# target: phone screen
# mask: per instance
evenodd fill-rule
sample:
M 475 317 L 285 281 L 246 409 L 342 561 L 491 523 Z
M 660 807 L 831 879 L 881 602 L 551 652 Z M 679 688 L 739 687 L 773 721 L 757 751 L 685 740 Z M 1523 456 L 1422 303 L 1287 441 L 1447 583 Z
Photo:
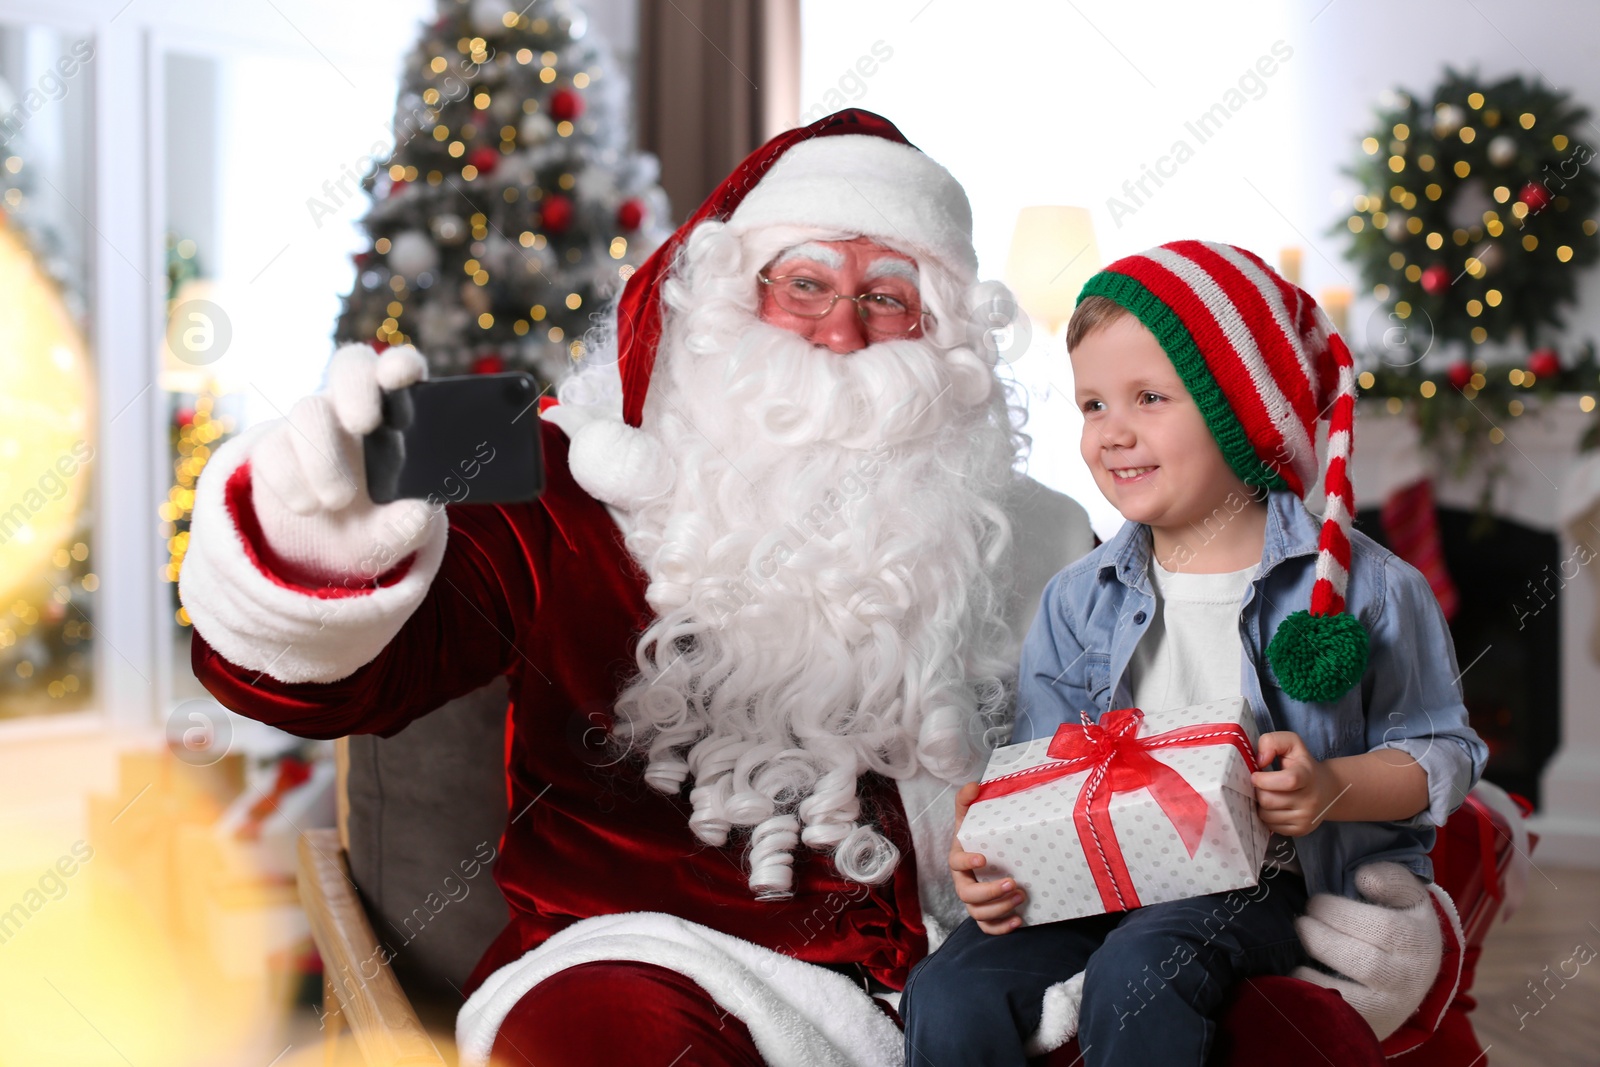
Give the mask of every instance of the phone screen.
M 383 423 L 363 440 L 369 495 L 376 504 L 402 499 L 425 499 L 437 504 L 512 503 L 536 499 L 544 488 L 536 382 L 529 373 L 514 372 L 430 379 L 385 394 Z

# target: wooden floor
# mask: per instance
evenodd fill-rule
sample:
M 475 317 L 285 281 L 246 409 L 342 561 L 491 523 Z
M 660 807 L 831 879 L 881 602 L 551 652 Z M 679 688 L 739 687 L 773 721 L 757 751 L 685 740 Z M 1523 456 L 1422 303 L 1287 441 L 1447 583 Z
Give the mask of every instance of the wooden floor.
M 1600 872 L 1537 866 L 1530 874 L 1527 896 L 1519 912 L 1492 929 L 1485 942 L 1473 990 L 1478 1006 L 1471 1017 L 1490 1067 L 1595 1067 L 1600 1064 Z

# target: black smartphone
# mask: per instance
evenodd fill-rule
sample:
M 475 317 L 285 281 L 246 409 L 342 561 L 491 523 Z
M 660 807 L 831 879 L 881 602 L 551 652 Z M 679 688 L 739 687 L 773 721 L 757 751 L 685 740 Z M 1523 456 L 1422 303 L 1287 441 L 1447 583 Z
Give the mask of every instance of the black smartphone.
M 532 376 L 521 372 L 433 378 L 383 395 L 383 424 L 364 438 L 364 458 L 369 495 L 376 504 L 403 499 L 425 499 L 440 504 L 525 502 L 539 497 L 545 482 L 540 442 L 539 391 Z

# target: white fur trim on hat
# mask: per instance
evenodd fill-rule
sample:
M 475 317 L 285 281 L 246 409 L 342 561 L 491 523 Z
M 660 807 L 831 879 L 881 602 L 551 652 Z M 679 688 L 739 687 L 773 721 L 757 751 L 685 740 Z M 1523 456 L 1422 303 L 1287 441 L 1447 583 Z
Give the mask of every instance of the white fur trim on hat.
M 666 491 L 673 482 L 675 467 L 658 440 L 653 436 L 614 417 L 604 417 L 585 422 L 570 431 L 569 469 L 577 484 L 597 500 L 625 511 L 633 511 L 645 501 Z
M 978 266 L 972 242 L 972 212 L 963 188 L 946 169 L 916 148 L 879 137 L 854 134 L 815 138 L 794 145 L 776 161 L 730 216 L 728 225 L 737 232 L 772 225 L 801 225 L 868 236 L 894 246 L 910 246 L 934 256 L 959 276 L 974 276 Z
M 188 550 L 180 575 L 180 598 L 197 631 L 226 661 L 285 683 L 330 682 L 346 677 L 376 657 L 398 632 L 425 597 L 444 556 L 449 528 L 441 512 L 431 519 L 435 529 L 410 561 L 403 577 L 393 584 L 332 598 L 302 592 L 265 574 L 252 560 L 226 500 L 226 486 L 264 429 L 258 426 L 218 448 L 198 481 Z

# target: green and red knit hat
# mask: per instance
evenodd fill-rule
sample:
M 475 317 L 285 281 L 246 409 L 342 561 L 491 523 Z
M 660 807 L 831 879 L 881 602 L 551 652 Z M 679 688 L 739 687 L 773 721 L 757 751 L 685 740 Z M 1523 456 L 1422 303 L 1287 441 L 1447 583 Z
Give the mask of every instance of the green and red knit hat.
M 1346 611 L 1353 495 L 1347 469 L 1351 454 L 1356 391 L 1354 366 L 1348 349 L 1312 298 L 1252 253 L 1226 244 L 1188 240 L 1173 242 L 1116 261 L 1089 280 L 1078 297 L 1105 296 L 1131 313 L 1154 335 L 1175 366 L 1231 468 L 1247 485 L 1289 490 L 1303 499 L 1318 483 L 1317 422 L 1325 416 L 1330 424 L 1323 482 L 1326 499 L 1310 608 L 1290 614 L 1272 637 L 1266 654 L 1281 687 L 1299 700 L 1334 701 L 1361 679 L 1367 660 L 1368 636 L 1364 626 Z

